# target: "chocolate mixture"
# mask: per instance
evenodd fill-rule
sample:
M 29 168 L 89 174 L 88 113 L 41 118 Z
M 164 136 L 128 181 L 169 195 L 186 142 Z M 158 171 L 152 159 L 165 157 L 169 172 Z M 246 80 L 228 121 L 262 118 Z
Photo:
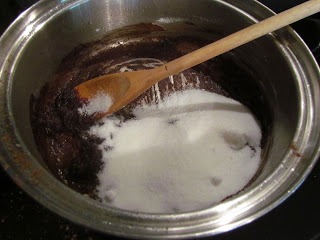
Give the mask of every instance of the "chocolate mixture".
M 103 140 L 88 135 L 87 131 L 95 122 L 92 116 L 80 116 L 77 109 L 82 105 L 75 97 L 73 88 L 84 81 L 107 74 L 122 71 L 152 68 L 181 56 L 211 42 L 198 36 L 171 34 L 158 25 L 148 24 L 140 24 L 115 31 L 99 40 L 82 45 L 74 49 L 61 63 L 53 79 L 42 88 L 38 99 L 32 96 L 31 100 L 32 106 L 32 125 L 35 138 L 38 148 L 44 160 L 52 172 L 57 178 L 76 191 L 96 198 L 95 189 L 98 184 L 97 174 L 101 168 L 101 153 L 97 147 Z M 116 114 L 124 117 L 124 119 L 132 118 L 131 110 L 136 106 L 143 103 L 151 103 L 159 101 L 159 93 L 161 98 L 168 95 L 174 91 L 189 89 L 202 89 L 236 99 L 249 107 L 261 122 L 264 135 L 262 144 L 263 148 L 268 119 L 264 114 L 265 108 L 263 97 L 254 80 L 256 76 L 237 60 L 235 53 L 229 52 L 183 72 L 183 76 L 178 74 L 159 82 L 158 89 L 152 88 Z

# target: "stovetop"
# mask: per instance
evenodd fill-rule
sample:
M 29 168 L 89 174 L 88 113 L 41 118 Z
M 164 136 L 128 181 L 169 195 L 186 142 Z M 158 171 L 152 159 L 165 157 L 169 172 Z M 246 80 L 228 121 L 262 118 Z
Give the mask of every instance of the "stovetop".
M 0 182 L 1 186 L 0 199 L 0 240 L 12 240 L 29 239 L 34 240 L 38 239 L 87 240 L 114 239 L 122 239 L 109 235 L 105 235 L 75 224 L 53 213 L 42 206 L 25 193 L 22 189 L 15 185 L 2 168 L 0 168 Z M 311 173 L 305 181 L 288 199 L 275 209 L 251 223 L 229 232 L 212 237 L 202 238 L 206 240 L 212 239 L 223 240 L 244 239 L 249 240 L 254 239 L 269 240 L 287 239 L 296 240 L 320 240 L 320 162 L 318 162 Z M 320 17 L 318 14 L 292 25 L 295 29 L 302 37 L 313 52 L 318 62 L 320 61 Z M 0 4 L 0 34 L 4 31 L 7 26 L 25 9 L 38 0 L 2 0 Z M 264 4 L 272 9 L 276 12 L 279 12 L 305 1 L 303 0 L 259 0 Z

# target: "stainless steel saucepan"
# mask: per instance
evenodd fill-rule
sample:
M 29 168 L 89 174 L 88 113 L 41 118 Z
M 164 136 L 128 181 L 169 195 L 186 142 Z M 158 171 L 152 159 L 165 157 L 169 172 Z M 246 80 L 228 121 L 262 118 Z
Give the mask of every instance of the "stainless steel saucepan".
M 319 69 L 309 50 L 296 33 L 289 26 L 248 44 L 234 52 L 247 67 L 260 76 L 255 83 L 262 91 L 266 99 L 265 103 L 271 117 L 266 146 L 263 155 L 265 163 L 259 175 L 251 185 L 239 194 L 211 208 L 195 212 L 176 214 L 148 214 L 125 211 L 106 206 L 97 201 L 90 199 L 71 190 L 54 178 L 37 152 L 30 125 L 30 109 L 29 102 L 31 94 L 36 94 L 43 85 L 52 78 L 55 71 L 62 58 L 78 45 L 98 38 L 111 31 L 120 27 L 144 22 L 152 22 L 162 25 L 177 24 L 191 22 L 205 31 L 225 36 L 258 21 L 273 15 L 271 11 L 256 1 L 248 0 L 109 0 L 103 1 L 87 0 L 42 0 L 19 16 L 0 39 L 0 104 L 1 164 L 17 184 L 43 205 L 55 212 L 75 222 L 100 231 L 117 235 L 140 238 L 177 238 L 212 235 L 227 231 L 250 222 L 266 213 L 278 205 L 285 199 L 301 184 L 313 167 L 319 155 L 320 121 L 320 112 Z

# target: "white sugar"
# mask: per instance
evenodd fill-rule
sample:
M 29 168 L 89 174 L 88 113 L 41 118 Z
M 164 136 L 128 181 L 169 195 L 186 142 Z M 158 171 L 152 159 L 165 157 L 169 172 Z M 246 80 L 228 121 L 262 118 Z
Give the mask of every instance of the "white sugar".
M 91 115 L 97 113 L 103 113 L 108 111 L 110 107 L 113 103 L 112 98 L 107 94 L 96 94 L 98 95 L 94 98 L 89 100 L 89 102 L 81 107 L 82 108 L 78 108 L 78 112 L 81 114 Z
M 158 213 L 184 212 L 207 208 L 244 188 L 256 172 L 260 163 L 261 151 L 260 147 L 261 133 L 259 125 L 248 108 L 233 100 L 216 94 L 200 90 L 187 90 L 174 93 L 158 104 L 137 107 L 134 111 L 136 118 L 125 122 L 114 117 L 107 117 L 103 119 L 103 125 L 97 124 L 91 128 L 90 133 L 106 140 L 100 145 L 103 156 L 104 166 L 99 175 L 100 184 L 97 189 L 99 197 L 106 203 L 119 208 L 135 211 Z

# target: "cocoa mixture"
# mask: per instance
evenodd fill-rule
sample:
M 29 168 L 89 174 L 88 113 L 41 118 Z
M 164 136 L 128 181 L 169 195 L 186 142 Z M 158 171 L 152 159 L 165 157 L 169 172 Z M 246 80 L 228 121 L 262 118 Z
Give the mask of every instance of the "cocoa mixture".
M 210 43 L 212 39 L 208 40 L 200 37 L 196 34 L 183 35 L 170 33 L 162 27 L 152 24 L 140 24 L 115 31 L 99 40 L 81 45 L 76 48 L 64 58 L 57 70 L 54 78 L 45 85 L 41 90 L 39 97 L 31 96 L 31 111 L 33 132 L 39 151 L 52 173 L 61 181 L 76 191 L 96 199 L 95 189 L 98 184 L 97 174 L 102 167 L 101 154 L 97 147 L 103 140 L 88 135 L 87 130 L 95 123 L 94 116 L 80 116 L 77 110 L 83 104 L 76 99 L 73 88 L 84 81 L 110 73 L 124 71 L 129 68 L 133 70 L 150 68 L 162 62 L 167 62 Z M 262 148 L 265 144 L 266 134 L 269 118 L 266 113 L 266 106 L 264 98 L 255 81 L 258 76 L 238 60 L 235 52 L 229 52 L 183 72 L 185 79 L 175 75 L 158 83 L 161 99 L 174 91 L 189 89 L 202 89 L 229 97 L 239 101 L 248 106 L 261 123 L 263 133 Z M 126 119 L 132 118 L 131 110 L 139 104 L 157 102 L 154 87 L 116 114 L 121 115 Z

